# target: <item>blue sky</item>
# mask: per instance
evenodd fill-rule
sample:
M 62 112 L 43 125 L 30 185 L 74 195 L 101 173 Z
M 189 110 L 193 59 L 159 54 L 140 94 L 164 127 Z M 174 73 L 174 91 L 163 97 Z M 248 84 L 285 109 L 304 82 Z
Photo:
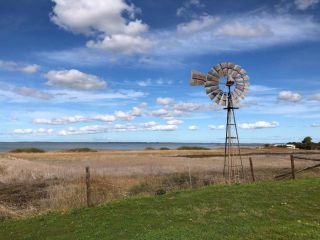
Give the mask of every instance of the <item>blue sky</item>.
M 204 87 L 189 87 L 190 72 L 194 69 L 205 72 L 218 63 L 228 61 L 242 65 L 250 77 L 250 91 L 236 112 L 237 121 L 239 128 L 240 142 L 276 142 L 299 141 L 308 134 L 316 141 L 320 141 L 319 131 L 320 127 L 320 0 L 242 1 L 216 1 L 194 0 L 179 1 L 71 0 L 36 1 L 32 0 L 0 1 L 0 124 L 0 141 L 139 141 L 162 142 L 224 142 L 226 113 L 206 96 Z

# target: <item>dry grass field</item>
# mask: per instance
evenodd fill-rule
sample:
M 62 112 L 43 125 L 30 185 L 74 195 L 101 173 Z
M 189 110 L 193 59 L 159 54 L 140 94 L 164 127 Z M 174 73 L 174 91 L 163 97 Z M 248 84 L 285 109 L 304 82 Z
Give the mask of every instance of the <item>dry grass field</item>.
M 223 160 L 223 149 L 218 150 L 155 150 L 133 151 L 122 151 L 74 152 L 18 153 L 0 153 L 0 219 L 36 214 L 51 210 L 62 210 L 74 207 L 80 207 L 86 205 L 85 178 L 85 167 L 90 165 L 92 184 L 92 201 L 96 204 L 143 194 L 154 194 L 158 192 L 166 192 L 178 189 L 199 186 L 224 183 L 222 176 Z M 260 181 L 273 179 L 276 175 L 290 170 L 290 154 L 310 155 L 301 151 L 276 148 L 272 149 L 243 149 L 243 161 L 247 176 L 246 181 L 250 181 L 248 157 L 253 157 L 256 179 Z M 312 165 L 315 162 L 296 160 L 297 169 Z M 299 175 L 298 177 L 305 175 L 320 175 L 319 168 Z M 309 152 L 313 158 L 320 158 L 320 152 Z M 192 176 L 190 186 L 189 170 Z

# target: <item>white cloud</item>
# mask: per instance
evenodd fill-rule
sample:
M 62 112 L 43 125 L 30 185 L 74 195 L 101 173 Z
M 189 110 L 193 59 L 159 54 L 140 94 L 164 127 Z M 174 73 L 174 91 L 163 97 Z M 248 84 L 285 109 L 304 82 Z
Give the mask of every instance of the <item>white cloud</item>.
M 55 4 L 51 18 L 53 22 L 66 30 L 77 33 L 81 33 L 92 36 L 96 39 L 88 41 L 87 46 L 92 47 L 102 48 L 125 53 L 142 52 L 152 46 L 152 41 L 141 35 L 147 31 L 149 27 L 140 20 L 136 18 L 136 13 L 140 11 L 132 3 L 129 5 L 123 0 L 92 0 L 88 1 L 84 0 L 71 0 L 67 1 L 61 0 L 53 0 Z M 125 13 L 129 17 L 125 18 Z
M 24 87 L 18 87 L 13 90 L 14 92 L 15 93 L 22 96 L 36 98 L 45 100 L 49 100 L 54 98 L 54 95 L 49 93 L 40 91 L 32 88 Z
M 70 69 L 72 70 L 66 70 L 56 71 L 52 70 L 48 72 L 45 76 L 48 80 L 46 85 L 57 87 L 61 87 L 70 89 L 83 90 L 91 90 L 104 88 L 106 86 L 106 82 L 103 80 L 94 75 L 87 74 L 79 71 L 75 69 Z
M 167 105 L 175 101 L 173 100 L 175 99 L 167 97 L 165 98 L 160 97 L 156 99 L 156 103 L 162 105 Z
M 281 100 L 293 102 L 298 102 L 302 100 L 302 95 L 298 93 L 295 93 L 291 91 L 281 91 L 278 96 L 278 99 Z
M 51 134 L 55 131 L 53 129 L 49 129 L 45 128 L 33 129 L 28 128 L 24 129 L 16 129 L 12 132 L 15 134 L 31 134 L 44 135 Z
M 31 64 L 33 65 L 27 65 L 21 68 L 21 70 L 22 72 L 31 74 L 32 73 L 36 73 L 39 69 L 40 68 L 39 65 L 35 64 Z
M 193 12 L 192 9 L 197 8 L 201 8 L 206 6 L 199 0 L 186 0 L 181 7 L 179 7 L 176 11 L 176 15 L 179 16 L 190 15 L 190 11 L 191 13 Z
M 302 10 L 302 11 L 314 6 L 319 3 L 319 0 L 295 0 L 294 3 L 296 7 L 298 10 Z
M 69 127 L 69 128 L 62 130 L 59 133 L 59 135 L 65 135 L 63 136 L 70 135 L 87 134 L 93 134 L 105 132 L 107 131 L 107 127 L 102 125 L 93 125 L 91 126 L 86 126 L 78 128 Z
M 114 35 L 105 37 L 103 40 L 99 41 L 92 41 L 92 40 L 87 43 L 87 46 L 93 48 L 108 49 L 113 51 L 120 52 L 128 54 L 137 53 L 143 53 L 150 49 L 154 44 L 150 39 L 144 38 L 140 36 L 133 36 L 122 34 L 116 34 Z
M 171 120 L 167 120 L 167 124 L 170 125 L 178 125 L 184 122 L 181 120 L 173 119 L 169 119 Z
M 187 128 L 192 131 L 198 130 L 198 126 L 194 125 L 192 125 Z
M 204 30 L 209 28 L 213 28 L 215 24 L 219 21 L 219 18 L 218 17 L 214 17 L 209 15 L 204 15 L 206 16 L 201 16 L 197 19 L 194 19 L 189 22 L 185 23 L 178 24 L 177 27 L 177 32 L 183 34 L 190 34 Z
M 311 99 L 316 101 L 320 101 L 320 93 L 318 94 L 313 95 Z
M 254 129 L 271 128 L 275 128 L 279 126 L 279 123 L 275 121 L 271 122 L 263 121 L 258 121 L 254 123 L 242 123 L 238 125 L 240 127 L 238 128 L 247 129 Z
M 40 66 L 36 64 L 32 64 L 28 65 L 22 64 L 12 61 L 8 61 L 0 60 L 0 69 L 1 69 L 9 71 L 16 71 L 30 74 L 35 73 L 39 70 Z
M 217 30 L 215 34 L 220 35 L 232 36 L 237 37 L 246 37 L 250 38 L 257 37 L 265 37 L 270 36 L 273 34 L 269 26 L 265 24 L 245 23 L 244 23 L 240 21 L 234 21 L 236 22 L 231 22 L 228 24 L 223 25 L 222 27 Z
M 155 125 L 157 126 L 150 127 L 149 130 L 156 131 L 173 131 L 177 129 L 178 129 L 177 125 Z
M 172 109 L 175 110 L 183 112 L 191 112 L 205 110 L 206 106 L 203 105 L 203 104 L 188 102 L 180 102 L 182 103 L 178 103 L 173 106 Z
M 37 124 L 61 125 L 75 123 L 94 121 L 111 122 L 113 122 L 117 120 L 124 120 L 129 121 L 141 116 L 142 116 L 143 112 L 147 107 L 146 103 L 141 103 L 141 104 L 137 106 L 132 108 L 132 110 L 125 112 L 121 111 L 117 111 L 112 115 L 108 114 L 104 114 L 89 116 L 76 115 L 74 116 L 69 116 L 57 118 L 48 119 L 44 118 L 37 118 L 33 119 L 33 122 Z
M 310 127 L 320 128 L 320 123 L 314 123 L 310 125 L 312 126 Z
M 223 125 L 208 125 L 208 128 L 212 130 L 219 130 L 224 129 L 225 126 Z

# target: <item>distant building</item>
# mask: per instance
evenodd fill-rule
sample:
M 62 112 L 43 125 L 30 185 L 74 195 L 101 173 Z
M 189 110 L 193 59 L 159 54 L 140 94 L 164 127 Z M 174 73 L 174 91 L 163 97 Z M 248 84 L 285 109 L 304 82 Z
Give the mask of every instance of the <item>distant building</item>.
M 278 147 L 279 147 L 291 149 L 296 149 L 296 146 L 293 144 L 276 144 L 273 146 Z

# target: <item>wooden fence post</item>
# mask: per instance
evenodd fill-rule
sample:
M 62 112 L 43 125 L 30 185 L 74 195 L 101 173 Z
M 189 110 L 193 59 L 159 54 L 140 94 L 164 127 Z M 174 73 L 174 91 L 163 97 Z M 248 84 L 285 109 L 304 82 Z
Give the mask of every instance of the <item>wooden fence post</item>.
M 295 170 L 294 159 L 293 155 L 290 155 L 291 163 L 291 169 L 292 175 L 292 179 L 295 179 Z
M 86 192 L 87 202 L 87 206 L 90 207 L 92 205 L 91 200 L 91 190 L 90 175 L 90 169 L 88 165 L 86 168 Z
M 249 157 L 250 167 L 252 179 L 253 182 L 255 182 L 255 179 L 253 166 L 252 159 L 253 158 Z

